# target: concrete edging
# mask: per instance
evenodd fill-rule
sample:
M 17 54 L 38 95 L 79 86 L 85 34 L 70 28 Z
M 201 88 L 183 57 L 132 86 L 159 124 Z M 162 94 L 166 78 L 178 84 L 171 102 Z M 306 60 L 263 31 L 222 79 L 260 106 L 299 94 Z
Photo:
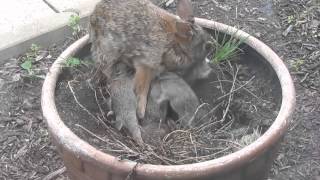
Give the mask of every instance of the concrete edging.
M 63 13 L 58 13 L 35 20 L 33 23 L 22 26 L 24 27 L 19 27 L 19 31 L 18 35 L 14 35 L 13 41 L 8 43 L 4 46 L 0 48 L 0 64 L 1 64 L 13 57 L 15 57 L 24 53 L 28 50 L 33 43 L 38 45 L 42 47 L 42 48 L 46 48 L 55 43 L 56 44 L 62 43 L 67 37 L 72 35 L 72 31 L 68 24 L 69 19 L 70 15 L 75 13 L 69 12 L 61 12 Z M 91 13 L 86 7 L 85 10 L 80 17 L 81 18 L 80 23 L 83 27 L 87 28 L 89 17 Z M 12 33 L 8 32 L 0 36 L 7 37 L 13 37 Z M 36 26 L 36 33 L 34 26 Z

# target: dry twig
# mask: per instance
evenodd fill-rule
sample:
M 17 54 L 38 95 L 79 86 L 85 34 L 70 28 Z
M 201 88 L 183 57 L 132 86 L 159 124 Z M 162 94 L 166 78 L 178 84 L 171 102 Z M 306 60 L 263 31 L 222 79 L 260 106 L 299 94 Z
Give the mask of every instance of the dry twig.
M 66 167 L 63 167 L 59 169 L 53 172 L 52 172 L 43 178 L 43 180 L 51 180 L 58 176 L 62 174 L 66 171 Z
M 229 95 L 228 103 L 223 115 L 222 119 L 219 121 L 223 123 L 225 120 L 226 116 L 229 111 L 232 99 L 233 99 L 233 94 L 235 93 L 233 93 L 235 86 L 235 84 L 237 77 L 239 69 L 237 65 L 236 68 L 236 72 L 234 73 L 232 86 L 230 90 Z M 230 61 L 229 63 L 230 66 L 233 70 L 231 63 L 230 65 Z

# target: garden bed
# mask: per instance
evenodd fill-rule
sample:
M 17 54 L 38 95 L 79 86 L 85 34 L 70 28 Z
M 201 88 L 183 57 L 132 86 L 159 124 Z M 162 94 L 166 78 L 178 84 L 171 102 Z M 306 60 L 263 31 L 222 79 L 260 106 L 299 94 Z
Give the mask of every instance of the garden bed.
M 313 31 L 318 28 L 316 21 L 320 21 L 319 8 L 314 8 L 314 1 L 304 0 L 294 0 L 264 1 L 258 0 L 241 1 L 199 0 L 194 2 L 199 17 L 203 17 L 216 20 L 231 25 L 236 25 L 265 42 L 280 55 L 290 68 L 296 85 L 297 93 L 297 106 L 295 115 L 288 132 L 272 170 L 272 176 L 268 179 L 277 180 L 318 180 L 320 173 L 320 149 L 319 145 L 320 135 L 319 131 L 320 127 L 319 119 L 320 113 L 319 105 L 320 99 L 319 89 L 320 85 L 318 76 L 319 70 L 319 38 L 315 38 Z M 0 72 L 1 76 L 0 83 L 0 129 L 1 133 L 0 138 L 0 179 L 67 179 L 62 161 L 57 154 L 55 146 L 51 143 L 45 123 L 42 119 L 40 107 L 40 93 L 43 80 L 39 77 L 32 80 L 26 77 L 28 73 L 20 68 L 21 57 L 9 59 L 6 64 L 1 64 Z M 52 63 L 66 46 L 53 46 L 49 49 L 43 49 L 50 55 L 38 62 L 36 69 L 41 69 L 38 75 L 44 77 Z M 281 34 L 294 22 L 290 20 L 302 20 L 303 22 L 295 25 L 286 37 Z M 172 9 L 173 5 L 165 8 Z

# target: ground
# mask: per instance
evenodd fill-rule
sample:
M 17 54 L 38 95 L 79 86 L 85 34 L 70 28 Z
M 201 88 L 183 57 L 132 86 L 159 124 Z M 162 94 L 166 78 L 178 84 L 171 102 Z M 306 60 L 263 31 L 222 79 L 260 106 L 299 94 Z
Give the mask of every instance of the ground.
M 270 179 L 277 180 L 308 180 L 312 179 L 319 180 L 320 176 L 320 75 L 320 2 L 316 0 L 236 0 L 229 1 L 223 0 L 198 0 L 193 2 L 198 16 L 218 21 L 230 25 L 239 27 L 260 39 L 272 48 L 285 62 L 289 68 L 295 83 L 297 94 L 297 103 L 296 110 L 278 157 L 274 164 Z M 0 118 L 0 179 L 66 179 L 63 164 L 50 140 L 46 127 L 41 114 L 40 101 L 41 86 L 43 81 L 43 77 L 54 60 L 70 41 L 68 40 L 66 44 L 38 52 L 37 57 L 33 70 L 36 75 L 31 76 L 19 66 L 24 57 L 12 58 L 0 67 Z M 176 5 L 172 3 L 166 8 L 170 9 Z M 51 177 L 56 174 L 55 178 Z

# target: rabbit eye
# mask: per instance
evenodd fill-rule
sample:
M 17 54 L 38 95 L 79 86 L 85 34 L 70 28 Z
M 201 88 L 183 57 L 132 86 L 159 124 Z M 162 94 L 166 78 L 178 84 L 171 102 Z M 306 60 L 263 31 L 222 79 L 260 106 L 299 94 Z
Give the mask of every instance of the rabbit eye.
M 213 50 L 214 47 L 213 42 L 209 41 L 205 43 L 204 48 L 208 53 L 210 51 Z

